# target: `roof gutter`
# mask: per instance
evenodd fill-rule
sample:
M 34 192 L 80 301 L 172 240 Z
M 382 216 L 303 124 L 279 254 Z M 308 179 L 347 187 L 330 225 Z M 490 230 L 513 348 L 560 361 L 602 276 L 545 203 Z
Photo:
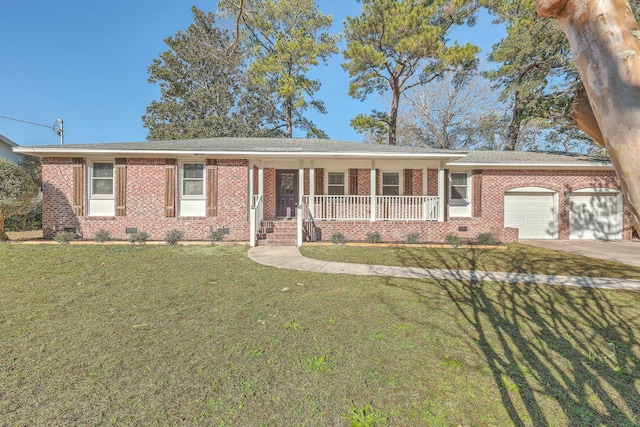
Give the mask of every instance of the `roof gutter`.
M 451 168 L 474 169 L 551 169 L 555 168 L 560 169 L 608 169 L 613 170 L 614 168 L 611 163 L 596 162 L 584 162 L 584 164 L 572 163 L 489 163 L 471 163 L 451 162 L 446 165 Z
M 411 158 L 422 159 L 426 158 L 435 159 L 458 159 L 466 157 L 466 153 L 436 153 L 368 152 L 335 152 L 273 151 L 218 151 L 196 150 L 131 150 L 97 149 L 49 148 L 28 147 L 22 146 L 14 148 L 14 152 L 41 156 L 46 155 L 95 154 L 132 155 L 142 156 L 146 155 L 163 156 L 171 155 L 176 156 L 212 155 L 230 157 L 293 158 L 303 157 L 308 158 Z

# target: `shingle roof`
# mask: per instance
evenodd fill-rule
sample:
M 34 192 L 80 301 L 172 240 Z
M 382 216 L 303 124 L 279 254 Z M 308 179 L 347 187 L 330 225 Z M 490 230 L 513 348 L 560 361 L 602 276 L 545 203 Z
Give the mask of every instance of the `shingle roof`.
M 571 153 L 539 151 L 469 151 L 466 157 L 450 162 L 451 165 L 485 165 L 489 166 L 494 165 L 506 166 L 510 165 L 519 166 L 529 165 L 550 166 L 556 165 L 569 166 L 611 166 L 611 160 L 605 157 L 591 156 L 581 154 Z
M 59 153 L 138 153 L 142 155 L 146 153 L 161 154 L 165 152 L 192 154 L 211 154 L 232 155 L 245 153 L 257 156 L 293 156 L 297 154 L 323 157 L 349 155 L 354 158 L 372 157 L 379 158 L 387 155 L 391 158 L 432 158 L 449 159 L 448 165 L 464 167 L 529 167 L 552 168 L 556 166 L 562 168 L 611 168 L 611 161 L 607 158 L 568 153 L 551 152 L 495 151 L 463 151 L 445 150 L 423 147 L 398 146 L 382 144 L 375 144 L 319 139 L 259 138 L 224 138 L 216 138 L 110 143 L 53 145 L 18 147 L 14 150 L 21 153 L 49 155 Z
M 429 148 L 362 143 L 321 139 L 260 138 L 208 138 L 203 139 L 169 140 L 137 142 L 111 143 L 79 144 L 33 146 L 34 151 L 47 150 L 57 150 L 64 151 L 72 149 L 85 150 L 134 151 L 174 151 L 197 152 L 303 152 L 326 153 L 341 153 L 345 152 L 358 153 L 405 153 L 464 154 L 464 152 Z

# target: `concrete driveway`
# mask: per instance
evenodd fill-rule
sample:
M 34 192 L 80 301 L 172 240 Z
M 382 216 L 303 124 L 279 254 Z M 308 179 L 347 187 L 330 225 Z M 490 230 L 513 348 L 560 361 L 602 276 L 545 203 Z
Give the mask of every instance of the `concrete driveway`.
M 640 267 L 640 241 L 611 241 L 589 240 L 522 240 L 520 243 L 586 256 L 594 258 L 612 261 Z

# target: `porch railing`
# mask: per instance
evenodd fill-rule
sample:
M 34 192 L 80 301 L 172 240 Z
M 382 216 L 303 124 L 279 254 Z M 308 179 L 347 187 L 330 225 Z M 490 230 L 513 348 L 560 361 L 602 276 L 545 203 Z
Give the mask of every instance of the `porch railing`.
M 365 220 L 370 219 L 370 204 L 371 198 L 368 196 L 325 196 L 319 195 L 313 197 L 313 211 L 312 215 L 315 220 Z M 305 196 L 304 204 L 309 206 L 310 196 Z
M 257 243 L 258 232 L 264 216 L 263 200 L 262 196 L 258 195 L 254 195 L 252 199 L 252 203 L 250 217 L 250 246 L 255 247 Z
M 315 221 L 330 220 L 376 220 L 399 221 L 438 221 L 440 198 L 435 196 L 375 196 L 375 205 L 374 216 L 371 211 L 371 196 L 341 196 L 317 195 L 312 198 L 308 196 L 304 196 L 304 204 L 312 211 L 311 215 Z

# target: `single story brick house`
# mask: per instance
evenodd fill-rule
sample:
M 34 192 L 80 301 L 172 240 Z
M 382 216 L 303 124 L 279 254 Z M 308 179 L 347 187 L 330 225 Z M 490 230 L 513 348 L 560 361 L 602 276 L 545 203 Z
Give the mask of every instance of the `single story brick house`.
M 45 238 L 51 238 L 58 230 L 74 230 L 80 238 L 92 239 L 99 230 L 107 230 L 113 238 L 125 240 L 132 232 L 145 231 L 155 240 L 162 240 L 169 229 L 182 230 L 187 240 L 207 240 L 212 230 L 222 231 L 228 241 L 247 241 L 253 244 L 301 245 L 307 241 L 329 241 L 333 234 L 340 231 L 347 240 L 365 240 L 367 233 L 378 232 L 385 242 L 405 241 L 409 234 L 417 234 L 422 242 L 442 242 L 450 232 L 466 240 L 488 231 L 505 243 L 526 239 L 630 239 L 632 222 L 611 163 L 606 159 L 579 155 L 530 152 L 457 151 L 312 139 L 242 138 L 214 138 L 210 139 L 15 147 L 14 152 L 42 157 L 43 193 L 43 225 Z

